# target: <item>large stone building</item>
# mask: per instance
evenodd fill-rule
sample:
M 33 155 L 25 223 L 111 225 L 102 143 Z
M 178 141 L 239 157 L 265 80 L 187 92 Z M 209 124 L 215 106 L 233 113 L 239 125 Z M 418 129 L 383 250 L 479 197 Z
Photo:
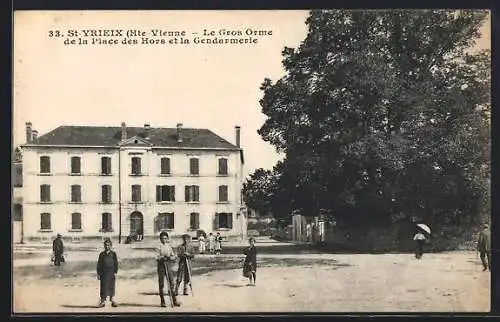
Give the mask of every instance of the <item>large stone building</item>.
M 175 237 L 188 232 L 194 236 L 197 230 L 208 232 L 219 232 L 227 238 L 246 238 L 246 220 L 241 194 L 244 158 L 240 143 L 240 127 L 235 127 L 236 143 L 232 144 L 209 130 L 185 128 L 179 123 L 176 128 L 151 128 L 148 123 L 141 127 L 127 127 L 123 122 L 121 127 L 61 126 L 40 137 L 33 137 L 32 123 L 26 123 L 27 143 L 22 146 L 23 184 L 23 236 L 24 240 L 51 239 L 57 232 L 74 239 L 113 237 L 123 242 L 125 237 L 137 234 L 145 237 L 158 236 L 159 232 L 165 230 Z

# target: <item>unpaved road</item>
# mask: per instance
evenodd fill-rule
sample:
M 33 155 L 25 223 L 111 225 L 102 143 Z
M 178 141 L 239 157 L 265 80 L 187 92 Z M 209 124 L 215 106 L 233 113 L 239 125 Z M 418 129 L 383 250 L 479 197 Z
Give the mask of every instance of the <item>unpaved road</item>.
M 181 308 L 159 308 L 155 268 L 144 250 L 136 250 L 142 259 L 133 260 L 134 253 L 129 252 L 123 256 L 122 269 L 118 272 L 116 301 L 121 305 L 115 309 L 108 305 L 103 309 L 94 308 L 98 300 L 98 283 L 94 271 L 96 254 L 75 254 L 70 257 L 82 261 L 66 265 L 63 278 L 54 278 L 45 258 L 43 267 L 35 260 L 31 264 L 28 259 L 14 267 L 13 309 L 15 313 L 56 312 L 114 313 L 127 312 L 333 312 L 487 312 L 490 308 L 490 274 L 481 270 L 474 253 L 461 252 L 426 254 L 420 262 L 408 254 L 387 254 L 383 255 L 347 254 L 263 254 L 259 256 L 257 287 L 246 287 L 247 280 L 241 276 L 240 266 L 243 256 L 227 255 L 216 258 L 212 256 L 198 256 L 194 264 L 194 296 L 180 296 Z

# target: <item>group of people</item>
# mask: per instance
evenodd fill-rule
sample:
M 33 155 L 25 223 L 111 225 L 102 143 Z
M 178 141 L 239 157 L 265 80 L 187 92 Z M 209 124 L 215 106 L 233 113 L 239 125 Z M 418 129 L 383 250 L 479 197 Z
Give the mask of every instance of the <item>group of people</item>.
M 218 231 L 216 235 L 215 236 L 211 233 L 207 236 L 205 232 L 202 232 L 198 238 L 199 248 L 199 253 L 203 255 L 206 251 L 207 245 L 208 242 L 208 252 L 211 254 L 220 254 L 222 250 L 222 242 L 223 238 Z
M 189 295 L 189 291 L 193 292 L 191 281 L 191 266 L 190 262 L 195 256 L 195 249 L 190 242 L 191 236 L 187 234 L 182 235 L 182 244 L 175 249 L 170 244 L 168 233 L 164 231 L 159 234 L 160 243 L 156 250 L 155 258 L 157 263 L 157 267 L 158 287 L 161 307 L 166 307 L 165 295 L 169 295 L 172 306 L 180 306 L 178 299 L 180 286 L 183 284 L 183 295 Z M 115 293 L 116 277 L 118 270 L 118 260 L 116 252 L 112 250 L 112 242 L 109 238 L 104 240 L 104 249 L 99 255 L 97 263 L 97 277 L 100 282 L 100 298 L 98 307 L 104 307 L 108 296 L 112 307 L 117 307 L 118 305 L 114 300 Z M 249 279 L 249 286 L 256 286 L 256 262 L 257 252 L 254 238 L 250 238 L 248 247 L 244 250 L 245 258 L 243 266 L 243 275 Z M 215 253 L 217 250 L 217 243 L 221 243 L 222 239 L 219 233 L 213 247 Z M 175 281 L 174 282 L 173 269 L 176 262 L 178 262 L 178 267 Z M 165 293 L 165 284 L 168 288 Z
M 488 224 L 484 224 L 478 238 L 477 243 L 477 250 L 483 266 L 483 271 L 491 270 L 491 237 Z M 424 251 L 424 246 L 428 240 L 424 232 L 417 228 L 417 231 L 413 238 L 415 245 L 415 256 L 417 259 L 421 259 L 423 255 Z

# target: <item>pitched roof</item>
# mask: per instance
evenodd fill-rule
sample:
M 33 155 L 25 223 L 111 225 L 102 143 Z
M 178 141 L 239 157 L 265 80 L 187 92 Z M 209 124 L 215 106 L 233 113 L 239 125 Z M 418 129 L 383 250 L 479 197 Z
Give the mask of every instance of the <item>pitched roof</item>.
M 38 137 L 37 141 L 29 144 L 32 145 L 50 145 L 73 146 L 102 146 L 117 147 L 121 141 L 121 127 L 80 126 L 61 126 L 43 135 Z M 149 128 L 149 141 L 153 146 L 164 147 L 193 148 L 209 148 L 222 149 L 239 150 L 241 149 L 207 129 L 182 128 L 182 142 L 177 142 L 177 128 Z M 145 132 L 143 127 L 127 127 L 127 139 L 137 136 L 143 138 L 145 137 Z

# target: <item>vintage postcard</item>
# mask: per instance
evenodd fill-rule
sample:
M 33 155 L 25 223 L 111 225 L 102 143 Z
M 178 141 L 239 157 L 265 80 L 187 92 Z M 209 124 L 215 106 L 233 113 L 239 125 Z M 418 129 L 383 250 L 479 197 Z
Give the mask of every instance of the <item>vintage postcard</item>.
M 490 110 L 491 56 L 490 12 L 486 10 L 328 10 L 66 11 L 14 11 L 13 59 L 12 244 L 13 253 L 12 314 L 82 313 L 277 312 L 490 312 Z

